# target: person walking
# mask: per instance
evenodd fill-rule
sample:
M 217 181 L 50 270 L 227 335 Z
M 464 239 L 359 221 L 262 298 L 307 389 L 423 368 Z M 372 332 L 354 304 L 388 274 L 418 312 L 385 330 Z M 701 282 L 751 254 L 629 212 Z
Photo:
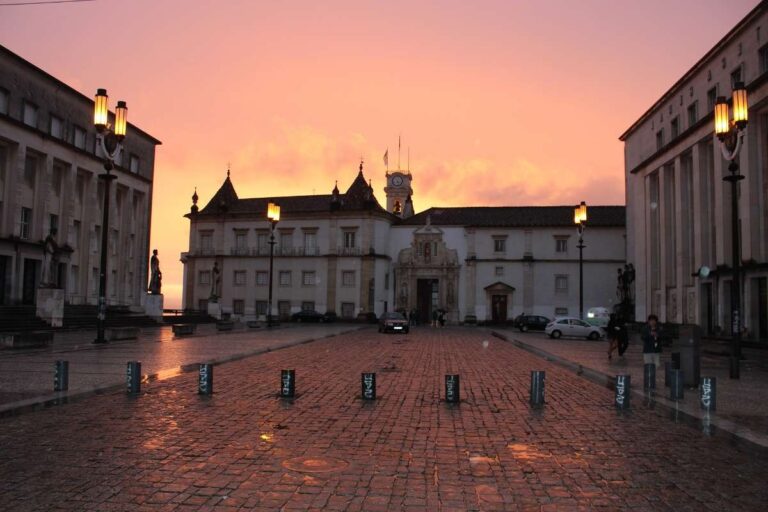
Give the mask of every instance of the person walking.
M 616 313 L 610 313 L 609 321 L 606 328 L 607 336 L 609 342 L 608 353 L 608 357 L 609 361 L 612 360 L 612 355 L 614 351 L 618 349 L 619 345 L 619 334 L 620 328 L 618 319 Z
M 658 369 L 660 365 L 660 355 L 662 351 L 662 343 L 664 336 L 663 330 L 659 324 L 658 317 L 654 314 L 648 315 L 648 322 L 643 328 L 641 336 L 643 343 L 643 352 L 644 364 L 653 363 Z
M 431 314 L 432 320 L 431 326 L 433 327 L 437 327 L 438 325 L 438 313 L 437 309 L 434 309 Z
M 619 357 L 623 358 L 624 354 L 628 348 L 629 342 L 629 335 L 627 326 L 623 316 L 618 314 L 617 318 L 618 330 L 618 351 Z
M 439 312 L 438 320 L 440 328 L 445 326 L 445 311 L 441 309 Z

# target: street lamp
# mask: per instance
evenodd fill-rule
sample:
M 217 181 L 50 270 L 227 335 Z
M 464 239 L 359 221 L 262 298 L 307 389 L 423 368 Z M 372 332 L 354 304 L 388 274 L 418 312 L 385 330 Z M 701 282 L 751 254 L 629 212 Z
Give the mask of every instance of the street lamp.
M 276 243 L 274 233 L 276 224 L 280 221 L 280 206 L 272 202 L 268 203 L 267 217 L 271 225 L 269 244 L 270 248 L 269 279 L 268 304 L 269 311 L 268 309 L 267 319 L 268 327 L 272 327 L 273 292 L 273 273 L 274 247 Z
M 587 208 L 586 204 L 583 200 L 574 210 L 574 222 L 577 227 L 577 231 L 579 235 L 579 239 L 577 247 L 579 250 L 579 318 L 584 319 L 583 304 L 583 249 L 586 247 L 583 242 L 583 233 L 586 226 L 587 218 Z
M 731 183 L 731 219 L 732 241 L 732 258 L 733 274 L 731 286 L 731 294 L 732 316 L 731 320 L 732 338 L 732 347 L 730 361 L 730 379 L 740 379 L 741 335 L 741 300 L 740 287 L 741 275 L 740 234 L 738 200 L 738 182 L 744 178 L 740 173 L 737 158 L 742 145 L 742 140 L 748 121 L 748 109 L 747 92 L 743 82 L 736 82 L 732 92 L 732 105 L 733 109 L 732 120 L 729 115 L 729 103 L 725 97 L 718 97 L 716 102 L 714 115 L 715 123 L 715 133 L 720 141 L 723 157 L 730 162 L 728 168 L 729 174 L 722 179 Z
M 114 167 L 114 161 L 122 150 L 122 142 L 126 136 L 127 120 L 127 107 L 125 101 L 118 101 L 115 111 L 115 120 L 114 125 L 109 125 L 108 97 L 106 89 L 98 89 L 94 101 L 94 124 L 97 130 L 97 142 L 100 146 L 104 155 L 104 168 L 106 172 L 98 176 L 104 181 L 103 217 L 102 221 L 99 296 L 97 320 L 97 336 L 93 343 L 106 343 L 105 333 L 107 272 L 107 261 L 109 226 L 110 188 L 111 181 L 117 177 L 110 172 Z

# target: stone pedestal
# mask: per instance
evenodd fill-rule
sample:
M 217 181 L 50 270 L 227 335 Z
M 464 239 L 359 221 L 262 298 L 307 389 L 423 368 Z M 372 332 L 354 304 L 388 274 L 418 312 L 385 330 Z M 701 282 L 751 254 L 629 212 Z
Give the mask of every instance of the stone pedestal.
M 53 327 L 61 327 L 63 324 L 64 308 L 64 289 L 58 288 L 39 288 L 36 293 L 36 316 L 49 324 Z
M 207 314 L 211 316 L 220 321 L 222 317 L 222 311 L 220 303 L 208 301 Z
M 164 299 L 162 294 L 147 294 L 144 307 L 145 315 L 160 323 L 163 321 L 163 305 Z

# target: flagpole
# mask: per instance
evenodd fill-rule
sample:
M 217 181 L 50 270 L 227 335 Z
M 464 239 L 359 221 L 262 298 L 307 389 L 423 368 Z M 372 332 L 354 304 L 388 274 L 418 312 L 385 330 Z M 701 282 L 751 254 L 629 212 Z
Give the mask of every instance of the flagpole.
M 401 163 L 400 159 L 401 149 L 401 137 L 399 134 L 398 139 L 398 171 L 402 170 L 401 169 Z

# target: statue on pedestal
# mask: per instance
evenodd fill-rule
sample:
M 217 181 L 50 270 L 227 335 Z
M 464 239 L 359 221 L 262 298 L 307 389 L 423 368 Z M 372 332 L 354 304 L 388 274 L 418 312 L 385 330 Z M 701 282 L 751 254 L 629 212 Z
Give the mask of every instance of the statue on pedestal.
M 161 294 L 161 288 L 162 274 L 159 265 L 158 250 L 154 249 L 150 262 L 150 280 L 148 290 L 149 294 L 157 295 Z
M 209 300 L 212 302 L 217 302 L 219 297 L 221 296 L 221 273 L 218 267 L 218 262 L 214 262 L 213 268 L 211 272 L 211 291 Z
M 40 287 L 43 288 L 58 288 L 58 270 L 60 250 L 55 238 L 57 230 L 52 228 L 43 243 L 43 261 L 42 265 Z

